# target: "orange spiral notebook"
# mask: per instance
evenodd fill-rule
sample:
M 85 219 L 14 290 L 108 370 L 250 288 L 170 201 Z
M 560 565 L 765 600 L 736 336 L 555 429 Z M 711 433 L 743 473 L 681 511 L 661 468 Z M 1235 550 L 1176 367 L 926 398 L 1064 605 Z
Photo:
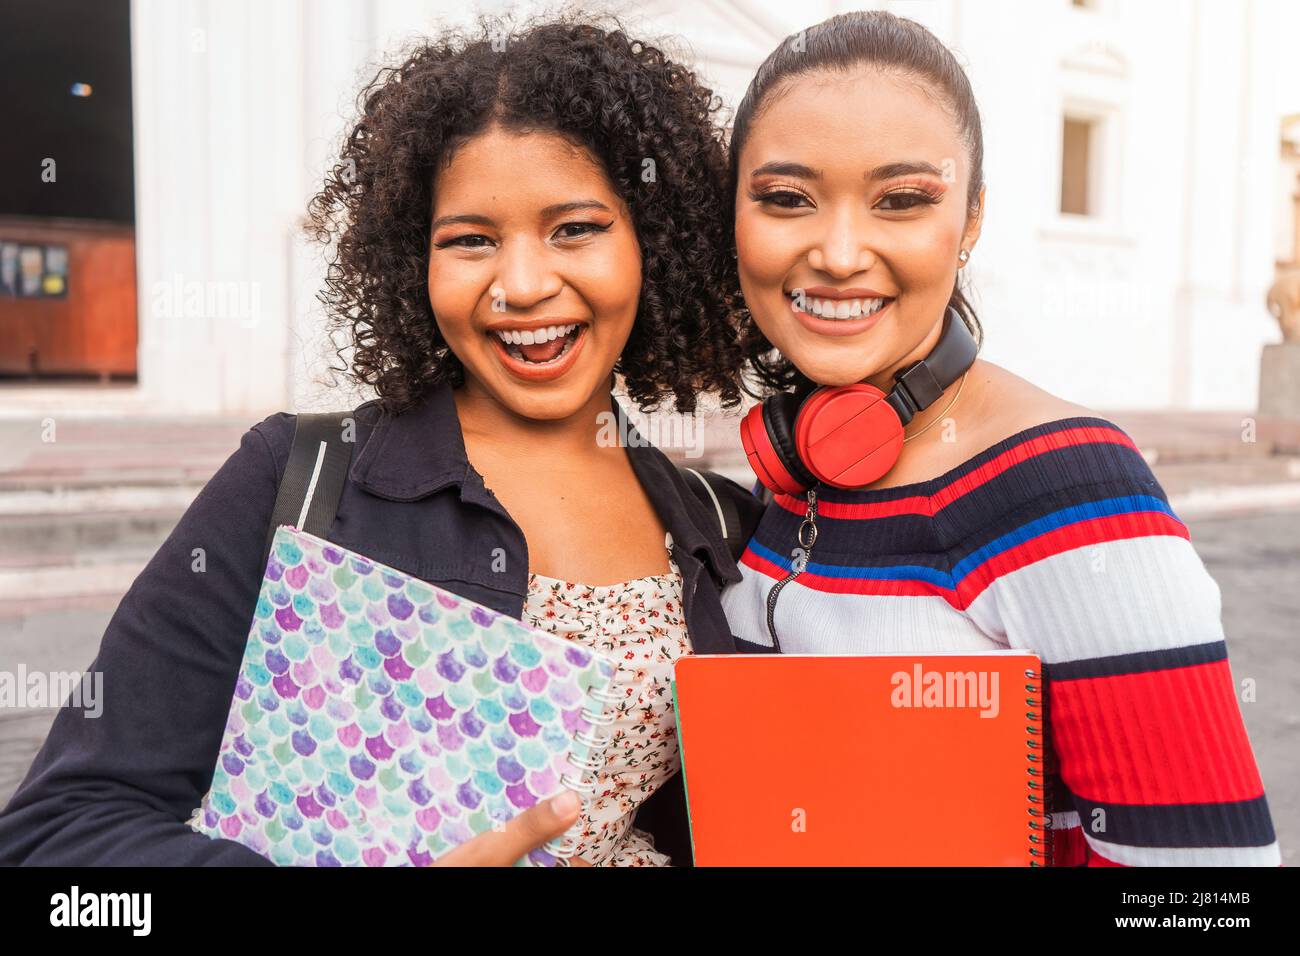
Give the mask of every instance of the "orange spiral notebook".
M 994 651 L 982 653 L 849 656 L 789 655 L 691 655 L 676 662 L 673 688 L 695 865 L 699 866 L 1044 866 L 1043 715 L 1039 658 L 1031 653 Z

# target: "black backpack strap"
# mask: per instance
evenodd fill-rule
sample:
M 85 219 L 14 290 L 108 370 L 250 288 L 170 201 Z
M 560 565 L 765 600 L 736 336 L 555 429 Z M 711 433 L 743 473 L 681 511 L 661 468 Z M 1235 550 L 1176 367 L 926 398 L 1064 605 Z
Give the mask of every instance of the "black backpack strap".
M 748 543 L 748 536 L 742 527 L 738 511 L 726 490 L 721 487 L 722 477 L 712 472 L 696 470 L 685 466 L 678 466 L 686 481 L 709 512 L 716 516 L 728 549 L 737 562 L 743 554 Z
M 354 439 L 345 429 L 354 416 L 351 410 L 337 412 L 303 413 L 296 415 L 294 438 L 284 472 L 280 482 L 263 554 L 269 556 L 275 532 L 284 523 L 323 538 L 333 522 L 350 466 Z

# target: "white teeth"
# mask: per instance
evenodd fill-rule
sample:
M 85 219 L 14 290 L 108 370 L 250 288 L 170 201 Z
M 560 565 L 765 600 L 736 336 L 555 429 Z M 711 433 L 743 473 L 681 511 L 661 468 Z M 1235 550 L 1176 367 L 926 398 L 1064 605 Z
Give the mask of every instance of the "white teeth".
M 541 344 L 568 335 L 579 327 L 576 323 L 559 326 L 553 326 L 529 330 L 496 330 L 496 334 L 504 343 L 517 345 L 528 344 Z
M 803 312 L 829 319 L 846 319 L 872 314 L 889 301 L 883 298 L 833 300 L 829 299 L 805 298 Z

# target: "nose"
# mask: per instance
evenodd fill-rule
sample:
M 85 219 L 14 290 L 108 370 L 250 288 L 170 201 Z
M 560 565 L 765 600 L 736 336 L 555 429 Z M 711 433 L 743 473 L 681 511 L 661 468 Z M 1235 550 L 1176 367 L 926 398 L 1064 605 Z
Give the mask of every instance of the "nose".
M 527 310 L 559 294 L 564 286 L 564 280 L 547 250 L 530 241 L 516 241 L 505 245 L 499 258 L 500 268 L 491 292 L 494 299 L 502 304 L 499 308 Z
M 870 247 L 866 228 L 849 209 L 842 209 L 830 217 L 826 217 L 824 230 L 816 239 L 808 251 L 809 264 L 816 270 L 839 279 L 845 279 L 869 269 L 874 260 L 874 253 Z

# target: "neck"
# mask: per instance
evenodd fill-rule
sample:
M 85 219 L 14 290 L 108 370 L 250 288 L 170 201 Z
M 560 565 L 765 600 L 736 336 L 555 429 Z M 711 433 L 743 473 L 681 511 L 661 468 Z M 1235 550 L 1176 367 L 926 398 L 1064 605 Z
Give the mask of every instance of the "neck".
M 883 370 L 868 377 L 865 381 L 886 393 L 895 385 L 895 374 L 903 371 L 916 362 L 929 356 L 940 340 L 943 329 L 943 320 L 947 312 L 946 306 L 943 315 L 931 328 L 920 343 L 905 356 Z M 977 358 L 969 370 L 947 386 L 939 397 L 924 409 L 918 412 L 905 427 L 905 437 L 915 436 L 937 419 L 945 416 L 961 389 L 961 395 L 968 395 L 971 383 L 965 383 L 980 362 Z M 970 402 L 964 397 L 963 404 L 969 406 Z
M 468 378 L 463 386 L 454 390 L 453 395 L 465 440 L 487 441 L 513 449 L 551 450 L 568 455 L 590 453 L 597 448 L 596 439 L 602 419 L 597 416 L 612 411 L 610 393 L 613 383 L 611 379 L 594 391 L 579 409 L 565 417 L 553 419 L 537 419 L 520 415 L 497 400 L 476 381 Z
M 894 376 L 916 362 L 927 357 L 933 350 L 941 337 L 944 316 L 942 315 L 926 334 L 922 341 L 905 356 L 884 369 L 867 377 L 864 381 L 887 393 L 892 389 L 895 383 Z
M 971 408 L 977 388 L 979 358 L 972 366 L 945 389 L 938 399 L 925 409 L 917 413 L 905 428 L 905 438 L 917 435 L 935 420 L 957 415 L 962 411 Z M 918 441 L 924 445 L 933 435 L 938 440 L 943 440 L 943 425 L 937 425 Z M 959 392 L 961 397 L 959 402 L 955 402 Z

